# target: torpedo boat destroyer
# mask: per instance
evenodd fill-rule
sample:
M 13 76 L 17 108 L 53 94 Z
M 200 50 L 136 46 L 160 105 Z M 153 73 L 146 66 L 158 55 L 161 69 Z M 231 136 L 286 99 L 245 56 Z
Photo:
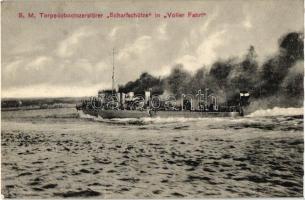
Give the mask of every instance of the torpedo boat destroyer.
M 164 95 L 159 96 L 152 93 L 151 88 L 147 91 L 143 91 L 143 94 L 136 94 L 132 91 L 127 93 L 119 92 L 114 88 L 114 50 L 113 53 L 112 87 L 112 90 L 103 90 L 99 91 L 97 96 L 84 100 L 80 104 L 76 105 L 76 110 L 81 110 L 86 114 L 107 119 L 118 118 L 137 118 L 152 117 L 171 118 L 176 117 L 193 118 L 216 117 L 236 117 L 244 115 L 243 106 L 247 104 L 249 97 L 249 93 L 246 91 L 240 91 L 240 100 L 236 105 L 220 104 L 218 102 L 218 98 L 212 91 L 207 88 L 198 90 L 197 94 L 192 94 L 170 95 L 165 97 Z
M 234 117 L 243 116 L 243 109 L 242 105 L 243 99 L 248 98 L 248 93 L 241 92 L 241 101 L 238 106 L 217 105 L 217 98 L 212 94 L 206 95 L 201 93 L 201 90 L 198 90 L 198 94 L 194 96 L 198 98 L 192 98 L 193 96 L 189 95 L 182 95 L 180 100 L 176 101 L 175 97 L 171 96 L 164 99 L 156 95 L 151 95 L 150 91 L 145 91 L 145 96 L 135 95 L 132 91 L 127 94 L 121 93 L 110 93 L 106 91 L 100 91 L 97 97 L 92 97 L 82 102 L 81 104 L 77 105 L 77 110 L 82 110 L 83 113 L 98 117 L 99 116 L 106 119 L 117 118 L 132 118 L 155 117 L 167 118 L 174 117 L 196 118 L 211 117 Z M 206 94 L 207 94 L 208 89 L 206 89 Z

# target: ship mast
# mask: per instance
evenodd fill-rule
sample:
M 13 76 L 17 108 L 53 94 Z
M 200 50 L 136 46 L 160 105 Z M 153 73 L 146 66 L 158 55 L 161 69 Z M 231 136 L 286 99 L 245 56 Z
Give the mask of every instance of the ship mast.
M 115 79 L 114 74 L 115 67 L 114 64 L 114 56 L 115 52 L 113 47 L 113 52 L 112 61 L 113 65 L 112 76 L 112 97 L 114 93 L 114 88 L 115 82 L 114 77 Z

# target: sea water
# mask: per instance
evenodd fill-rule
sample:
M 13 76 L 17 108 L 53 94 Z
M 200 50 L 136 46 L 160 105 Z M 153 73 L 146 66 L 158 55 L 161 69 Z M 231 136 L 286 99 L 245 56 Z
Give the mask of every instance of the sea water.
M 2 158 L 2 194 L 11 198 L 61 198 L 65 197 L 98 198 L 182 198 L 225 197 L 301 197 L 303 190 L 303 109 L 290 108 L 286 109 L 278 108 L 271 110 L 261 110 L 241 118 L 205 118 L 197 119 L 177 118 L 103 119 L 89 116 L 70 108 L 2 112 L 1 154 Z

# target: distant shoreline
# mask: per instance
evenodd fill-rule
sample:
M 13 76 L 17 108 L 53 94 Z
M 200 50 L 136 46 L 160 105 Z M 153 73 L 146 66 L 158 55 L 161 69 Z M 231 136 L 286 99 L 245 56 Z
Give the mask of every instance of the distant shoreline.
M 48 106 L 41 105 L 43 106 L 29 106 L 15 107 L 11 107 L 1 108 L 1 111 L 13 111 L 28 110 L 32 110 L 49 109 L 54 109 L 67 108 L 71 108 L 75 107 L 76 104 L 64 104 L 60 106 L 46 105 Z

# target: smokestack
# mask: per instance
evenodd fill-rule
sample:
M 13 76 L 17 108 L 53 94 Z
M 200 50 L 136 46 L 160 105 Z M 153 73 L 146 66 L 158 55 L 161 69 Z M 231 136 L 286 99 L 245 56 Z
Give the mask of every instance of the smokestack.
M 150 102 L 151 92 L 150 91 L 145 91 L 145 104 L 148 105 L 149 100 Z

